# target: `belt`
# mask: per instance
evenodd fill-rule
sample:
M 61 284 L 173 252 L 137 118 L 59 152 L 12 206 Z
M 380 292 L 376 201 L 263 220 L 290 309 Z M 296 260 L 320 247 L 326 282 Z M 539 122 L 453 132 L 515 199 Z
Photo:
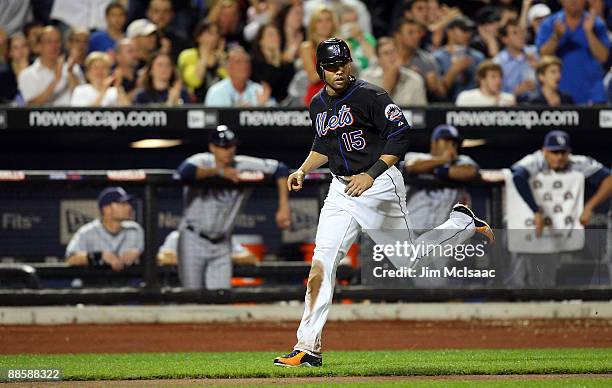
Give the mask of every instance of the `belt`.
M 216 244 L 224 241 L 227 240 L 228 235 L 223 235 L 218 237 L 214 237 L 214 238 L 208 235 L 201 231 L 197 230 L 194 226 L 190 225 L 186 225 L 186 229 L 197 234 L 198 234 L 198 236 L 209 241 L 214 244 Z
M 335 175 L 333 176 L 338 179 L 341 183 L 345 185 L 349 183 L 344 177 Z

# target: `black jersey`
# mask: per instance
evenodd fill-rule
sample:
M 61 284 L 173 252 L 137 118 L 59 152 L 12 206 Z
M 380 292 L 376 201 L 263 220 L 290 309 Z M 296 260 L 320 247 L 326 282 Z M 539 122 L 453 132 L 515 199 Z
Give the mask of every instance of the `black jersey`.
M 312 98 L 310 109 L 310 116 L 316 131 L 312 150 L 328 157 L 330 170 L 334 175 L 348 176 L 366 172 L 383 154 L 394 155 L 403 158 L 408 149 L 408 130 L 410 126 L 402 111 L 391 99 L 383 89 L 367 82 L 352 78 L 345 92 L 338 96 L 330 97 L 324 88 Z

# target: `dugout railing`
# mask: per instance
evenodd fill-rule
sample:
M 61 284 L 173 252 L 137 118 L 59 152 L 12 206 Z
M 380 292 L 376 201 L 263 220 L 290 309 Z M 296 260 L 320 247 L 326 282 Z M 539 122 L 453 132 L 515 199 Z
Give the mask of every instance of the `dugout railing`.
M 70 267 L 62 263 L 52 264 L 41 263 L 0 265 L 0 273 L 4 272 L 4 278 L 21 273 L 24 280 L 23 289 L 0 290 L 0 305 L 47 305 L 85 303 L 100 304 L 131 303 L 164 303 L 169 302 L 206 303 L 270 302 L 284 300 L 301 300 L 304 294 L 303 280 L 308 276 L 309 264 L 304 262 L 264 262 L 254 265 L 234 265 L 234 276 L 263 278 L 268 281 L 263 286 L 251 287 L 241 287 L 219 292 L 193 292 L 174 287 L 163 279 L 176 278 L 176 267 L 158 267 L 155 258 L 158 243 L 155 238 L 158 226 L 155 220 L 158 190 L 162 187 L 181 185 L 172 170 L 113 170 L 109 171 L 21 171 L 3 172 L 4 180 L 0 182 L 0 188 L 27 186 L 42 190 L 50 186 L 62 186 L 68 188 L 87 185 L 98 188 L 112 184 L 121 184 L 129 188 L 142 187 L 142 221 L 145 232 L 145 250 L 141 265 L 118 273 L 102 268 L 88 268 Z M 344 281 L 338 287 L 335 294 L 337 299 L 384 301 L 444 301 L 460 299 L 479 300 L 555 300 L 578 299 L 603 300 L 612 299 L 612 290 L 608 283 L 584 287 L 549 289 L 514 289 L 475 287 L 432 289 L 382 289 L 359 285 L 359 270 L 348 266 L 341 266 L 337 274 L 339 280 Z M 498 171 L 482 171 L 485 178 L 471 184 L 472 188 L 486 189 L 489 193 L 485 211 L 493 226 L 501 226 L 503 217 L 501 200 L 503 184 Z M 91 278 L 113 279 L 117 281 L 142 280 L 129 287 L 99 287 L 53 289 L 40 286 L 47 281 L 74 278 L 85 280 Z M 326 170 L 320 170 L 308 176 L 306 185 L 325 185 L 330 177 Z M 435 188 L 442 184 L 431 177 L 422 176 L 417 178 L 419 184 Z M 293 279 L 293 285 L 275 284 L 274 280 L 286 280 Z M 247 183 L 256 186 L 267 186 L 273 182 L 265 181 Z M 414 177 L 405 177 L 409 184 L 417 182 Z

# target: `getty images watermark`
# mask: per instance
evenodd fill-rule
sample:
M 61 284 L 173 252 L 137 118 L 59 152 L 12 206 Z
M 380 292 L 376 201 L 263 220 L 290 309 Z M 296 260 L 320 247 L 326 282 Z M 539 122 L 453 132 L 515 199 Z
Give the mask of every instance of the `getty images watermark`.
M 373 264 L 370 275 L 376 279 L 395 278 L 419 278 L 423 279 L 446 278 L 492 278 L 496 276 L 495 269 L 476 269 L 465 266 L 455 265 L 467 259 L 478 258 L 484 258 L 486 246 L 484 243 L 444 244 L 418 242 L 414 244 L 407 241 L 395 241 L 394 243 L 373 245 L 372 252 Z M 389 266 L 385 258 L 394 265 Z M 447 264 L 439 267 L 442 262 Z M 448 266 L 449 261 L 453 264 Z M 453 259 L 457 263 L 452 263 Z

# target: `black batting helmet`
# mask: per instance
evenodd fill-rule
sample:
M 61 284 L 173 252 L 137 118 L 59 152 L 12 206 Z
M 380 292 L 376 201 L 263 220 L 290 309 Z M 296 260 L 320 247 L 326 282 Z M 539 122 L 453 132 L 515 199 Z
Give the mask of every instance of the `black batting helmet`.
M 219 125 L 216 130 L 212 131 L 209 136 L 209 143 L 222 147 L 226 147 L 238 144 L 238 140 L 235 133 L 225 125 Z
M 353 61 L 352 60 L 349 47 L 345 41 L 334 37 L 323 41 L 317 46 L 316 57 L 316 70 L 320 78 L 323 79 L 323 66 L 334 64 L 342 64 Z

